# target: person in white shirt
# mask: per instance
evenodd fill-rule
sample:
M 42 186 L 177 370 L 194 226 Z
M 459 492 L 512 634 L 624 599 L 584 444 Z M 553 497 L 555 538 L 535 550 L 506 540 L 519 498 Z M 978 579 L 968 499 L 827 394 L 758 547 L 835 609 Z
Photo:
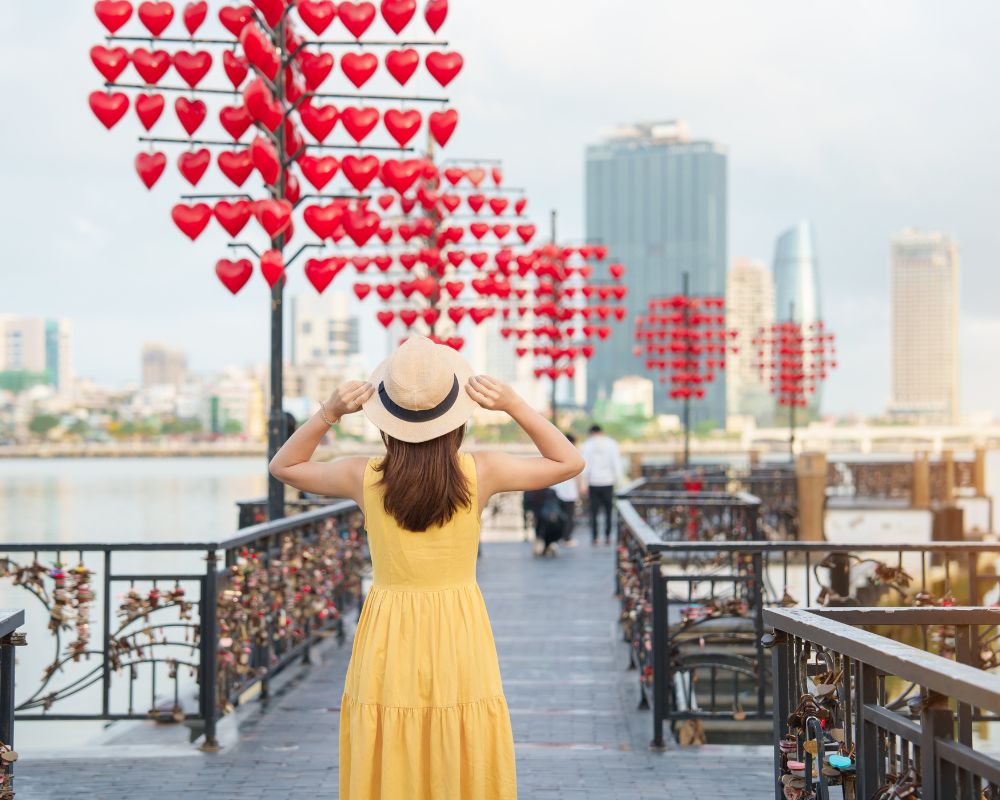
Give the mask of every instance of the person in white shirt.
M 590 429 L 588 437 L 580 449 L 586 463 L 583 475 L 589 497 L 589 504 L 593 545 L 597 545 L 599 540 L 598 519 L 598 511 L 604 511 L 604 541 L 607 546 L 611 540 L 611 518 L 615 484 L 623 479 L 624 473 L 619 447 L 616 441 L 605 434 L 599 425 L 593 424 Z
M 584 487 L 582 474 L 555 485 L 553 488 L 562 506 L 564 515 L 565 525 L 562 538 L 566 547 L 575 547 L 577 542 L 571 538 L 574 530 L 576 504 L 581 496 L 581 491 Z M 576 444 L 576 439 L 573 434 L 567 432 L 566 437 L 571 443 Z

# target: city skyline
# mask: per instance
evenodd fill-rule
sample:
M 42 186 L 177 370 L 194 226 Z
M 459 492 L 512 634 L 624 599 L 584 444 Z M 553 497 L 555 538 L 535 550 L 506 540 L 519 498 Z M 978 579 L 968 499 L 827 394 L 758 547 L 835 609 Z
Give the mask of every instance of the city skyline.
M 773 30 L 765 17 L 736 2 L 669 10 L 649 2 L 609 15 L 584 1 L 574 14 L 516 0 L 501 20 L 478 4 L 453 3 L 451 33 L 475 52 L 453 94 L 464 114 L 452 147 L 457 155 L 503 155 L 509 181 L 528 187 L 536 222 L 556 205 L 567 239 L 583 234 L 582 147 L 622 121 L 674 116 L 686 118 L 700 134 L 730 147 L 730 252 L 769 260 L 774 236 L 793 219 L 812 218 L 821 235 L 826 320 L 837 335 L 843 361 L 824 391 L 827 411 L 879 413 L 889 398 L 889 235 L 907 226 L 951 231 L 963 245 L 962 363 L 990 365 L 1000 354 L 1000 322 L 991 303 L 999 284 L 991 265 L 1000 244 L 990 209 L 995 170 L 972 155 L 989 148 L 999 111 L 979 103 L 1000 60 L 989 42 L 989 21 L 1000 17 L 992 5 L 960 14 L 929 3 L 840 4 L 834 11 L 775 2 L 784 30 Z M 131 373 L 140 341 L 167 340 L 190 352 L 193 370 L 258 361 L 267 353 L 266 300 L 261 291 L 230 299 L 205 264 L 216 243 L 191 245 L 168 227 L 174 184 L 148 194 L 121 164 L 120 148 L 137 145 L 129 134 L 99 130 L 82 100 L 94 79 L 79 32 L 92 29 L 92 9 L 85 4 L 49 20 L 41 7 L 16 7 L 3 34 L 4 84 L 13 104 L 34 120 L 31 126 L 11 126 L 0 134 L 7 151 L 19 153 L 4 172 L 12 189 L 1 207 L 10 227 L 22 233 L 10 243 L 8 258 L 18 266 L 5 292 L 5 311 L 73 319 L 79 373 L 115 383 Z M 987 369 L 964 369 L 962 395 L 965 412 L 997 408 L 998 380 Z M 42 97 L 16 78 L 25 65 L 50 79 L 51 89 Z M 12 31 L 44 27 L 46 46 L 26 45 Z M 612 53 L 598 43 L 615 35 L 632 40 L 627 52 Z M 555 45 L 545 37 L 558 26 L 567 45 Z M 293 275 L 290 291 L 306 290 L 301 275 Z M 808 33 L 819 26 L 831 34 L 818 41 Z M 962 148 L 940 149 L 940 142 L 961 140 Z M 546 130 L 546 146 L 538 146 L 534 131 Z

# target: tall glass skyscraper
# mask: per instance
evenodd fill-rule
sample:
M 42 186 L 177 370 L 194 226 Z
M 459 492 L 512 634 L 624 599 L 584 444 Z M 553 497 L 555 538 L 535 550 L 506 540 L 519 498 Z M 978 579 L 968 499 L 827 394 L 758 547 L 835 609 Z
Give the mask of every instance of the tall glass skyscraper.
M 681 293 L 684 272 L 689 275 L 689 291 L 694 294 L 724 295 L 727 258 L 727 154 L 724 147 L 709 141 L 692 139 L 684 121 L 666 121 L 628 125 L 586 150 L 586 233 L 588 241 L 608 245 L 610 258 L 626 265 L 628 322 L 613 327 L 612 334 L 588 364 L 588 404 L 611 394 L 612 382 L 623 376 L 644 373 L 642 362 L 632 354 L 635 315 L 645 312 L 648 299 Z M 711 419 L 723 425 L 726 419 L 724 373 L 710 386 L 705 400 L 692 404 L 692 421 Z M 679 402 L 667 398 L 667 387 L 657 386 L 655 405 L 656 413 L 680 413 Z

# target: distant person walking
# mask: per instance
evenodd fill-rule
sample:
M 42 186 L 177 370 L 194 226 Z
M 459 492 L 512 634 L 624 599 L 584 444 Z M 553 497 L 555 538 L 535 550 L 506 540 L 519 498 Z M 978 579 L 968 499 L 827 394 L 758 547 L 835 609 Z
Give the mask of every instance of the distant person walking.
M 604 432 L 599 424 L 595 424 L 590 427 L 588 437 L 580 449 L 586 463 L 583 474 L 587 487 L 591 522 L 592 544 L 596 546 L 599 540 L 598 517 L 599 510 L 604 512 L 604 539 L 606 546 L 611 540 L 611 518 L 615 484 L 624 478 L 624 473 L 618 443 Z
M 562 535 L 563 544 L 568 547 L 575 547 L 577 543 L 572 537 L 575 525 L 576 504 L 586 489 L 582 474 L 555 485 L 553 489 L 562 507 L 564 525 Z M 566 437 L 572 444 L 576 445 L 576 437 L 571 433 L 567 433 Z

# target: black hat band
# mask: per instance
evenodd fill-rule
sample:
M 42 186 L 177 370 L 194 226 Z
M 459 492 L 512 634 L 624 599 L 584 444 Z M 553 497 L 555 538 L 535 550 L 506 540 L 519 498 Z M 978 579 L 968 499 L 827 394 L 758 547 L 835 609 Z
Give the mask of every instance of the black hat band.
M 380 382 L 378 391 L 383 407 L 393 416 L 404 421 L 415 423 L 429 422 L 442 416 L 450 410 L 458 399 L 460 387 L 458 378 L 455 374 L 452 387 L 447 396 L 438 404 L 430 409 L 418 410 L 407 409 L 394 402 L 389 396 L 385 388 L 384 381 Z

